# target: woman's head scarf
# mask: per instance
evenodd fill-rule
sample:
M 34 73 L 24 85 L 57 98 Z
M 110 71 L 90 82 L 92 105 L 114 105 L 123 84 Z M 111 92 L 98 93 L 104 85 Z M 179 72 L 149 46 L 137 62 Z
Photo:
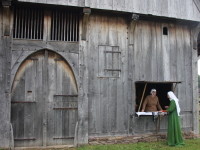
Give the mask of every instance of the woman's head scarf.
M 170 101 L 173 100 L 174 100 L 176 104 L 177 112 L 178 116 L 180 116 L 180 111 L 179 100 L 178 99 L 172 91 L 169 91 L 168 93 Z

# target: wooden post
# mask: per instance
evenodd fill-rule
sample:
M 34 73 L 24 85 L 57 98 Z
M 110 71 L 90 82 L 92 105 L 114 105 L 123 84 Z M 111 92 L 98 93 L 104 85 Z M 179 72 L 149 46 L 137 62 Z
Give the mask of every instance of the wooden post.
M 129 25 L 129 45 L 134 45 L 134 37 L 133 34 L 134 36 L 135 27 L 138 21 L 139 17 L 139 15 L 133 14 L 132 13 L 131 20 L 131 21 Z
M 1 29 L 2 29 L 0 33 L 1 38 L 0 43 L 0 65 L 1 63 L 0 72 L 0 110 L 1 108 L 0 115 L 0 120 L 1 124 L 0 129 L 0 148 L 7 148 L 12 147 L 13 139 L 11 138 L 13 133 L 12 132 L 10 125 L 10 117 L 11 109 L 10 111 L 11 105 L 11 94 L 10 96 L 11 90 L 11 85 L 10 81 L 11 77 L 11 61 L 12 57 L 11 52 L 12 43 L 10 21 L 12 20 L 10 19 L 11 13 L 10 6 L 5 3 L 4 4 L 2 0 L 2 4 L 3 6 L 1 9 L 0 13 L 1 21 L 0 19 Z
M 89 18 L 91 11 L 91 9 L 89 8 L 84 8 L 83 11 L 84 15 L 83 16 L 82 29 L 82 40 L 86 40 L 87 31 L 88 21 L 89 23 Z
M 157 134 L 160 128 L 160 121 L 161 117 L 162 116 L 158 115 L 156 126 L 156 134 Z
M 175 91 L 177 84 L 176 82 L 174 89 L 173 90 L 174 93 Z
M 48 100 L 48 80 L 47 82 L 48 78 L 47 80 L 48 72 L 48 52 L 49 51 L 45 50 L 44 61 L 44 90 L 43 101 L 44 99 L 43 104 L 43 111 L 44 109 L 43 114 L 43 146 L 45 147 L 47 146 L 46 142 L 47 144 L 47 109 L 46 105 Z
M 198 98 L 198 78 L 197 67 L 198 69 L 197 64 L 198 59 L 197 55 L 198 55 L 196 48 L 197 50 L 197 39 L 198 35 L 200 32 L 200 23 L 197 27 L 192 30 L 191 31 L 191 37 L 194 37 L 190 39 L 193 40 L 193 45 L 191 45 L 192 57 L 191 61 L 192 65 L 192 82 L 193 80 L 192 85 L 192 99 L 193 105 L 192 109 L 193 119 L 192 117 L 193 123 L 193 130 L 194 134 L 199 134 L 199 116 L 198 118 L 199 114 L 198 105 L 199 105 Z M 192 41 L 191 42 L 192 44 Z
M 138 111 L 140 111 L 140 108 L 143 100 L 144 94 L 146 90 L 147 83 L 146 82 L 144 89 L 142 97 L 140 103 Z

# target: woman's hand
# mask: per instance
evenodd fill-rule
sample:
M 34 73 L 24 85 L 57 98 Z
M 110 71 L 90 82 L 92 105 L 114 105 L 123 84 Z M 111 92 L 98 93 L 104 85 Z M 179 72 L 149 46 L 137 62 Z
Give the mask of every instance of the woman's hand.
M 144 112 L 143 108 L 141 111 L 142 112 Z
M 168 107 L 170 106 L 165 106 L 166 109 L 170 108 Z

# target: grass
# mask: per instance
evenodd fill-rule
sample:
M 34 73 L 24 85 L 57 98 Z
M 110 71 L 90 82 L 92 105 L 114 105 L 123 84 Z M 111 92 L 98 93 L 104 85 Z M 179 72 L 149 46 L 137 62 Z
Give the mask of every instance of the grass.
M 74 150 L 170 150 L 200 150 L 200 139 L 188 139 L 190 140 L 185 140 L 185 144 L 184 146 L 176 147 L 171 147 L 167 145 L 166 141 L 158 142 L 144 143 L 128 144 L 124 144 L 106 145 L 94 145 L 96 146 L 89 145 L 80 147 Z

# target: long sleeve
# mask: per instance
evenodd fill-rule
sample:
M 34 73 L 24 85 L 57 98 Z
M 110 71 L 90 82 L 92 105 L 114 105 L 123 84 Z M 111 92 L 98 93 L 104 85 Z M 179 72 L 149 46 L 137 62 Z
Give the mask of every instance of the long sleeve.
M 170 101 L 170 105 L 169 108 L 165 111 L 169 112 L 173 112 L 175 110 L 176 106 L 175 101 L 173 100 Z
M 158 110 L 162 110 L 162 109 L 159 103 L 159 101 L 158 99 L 157 106 Z

